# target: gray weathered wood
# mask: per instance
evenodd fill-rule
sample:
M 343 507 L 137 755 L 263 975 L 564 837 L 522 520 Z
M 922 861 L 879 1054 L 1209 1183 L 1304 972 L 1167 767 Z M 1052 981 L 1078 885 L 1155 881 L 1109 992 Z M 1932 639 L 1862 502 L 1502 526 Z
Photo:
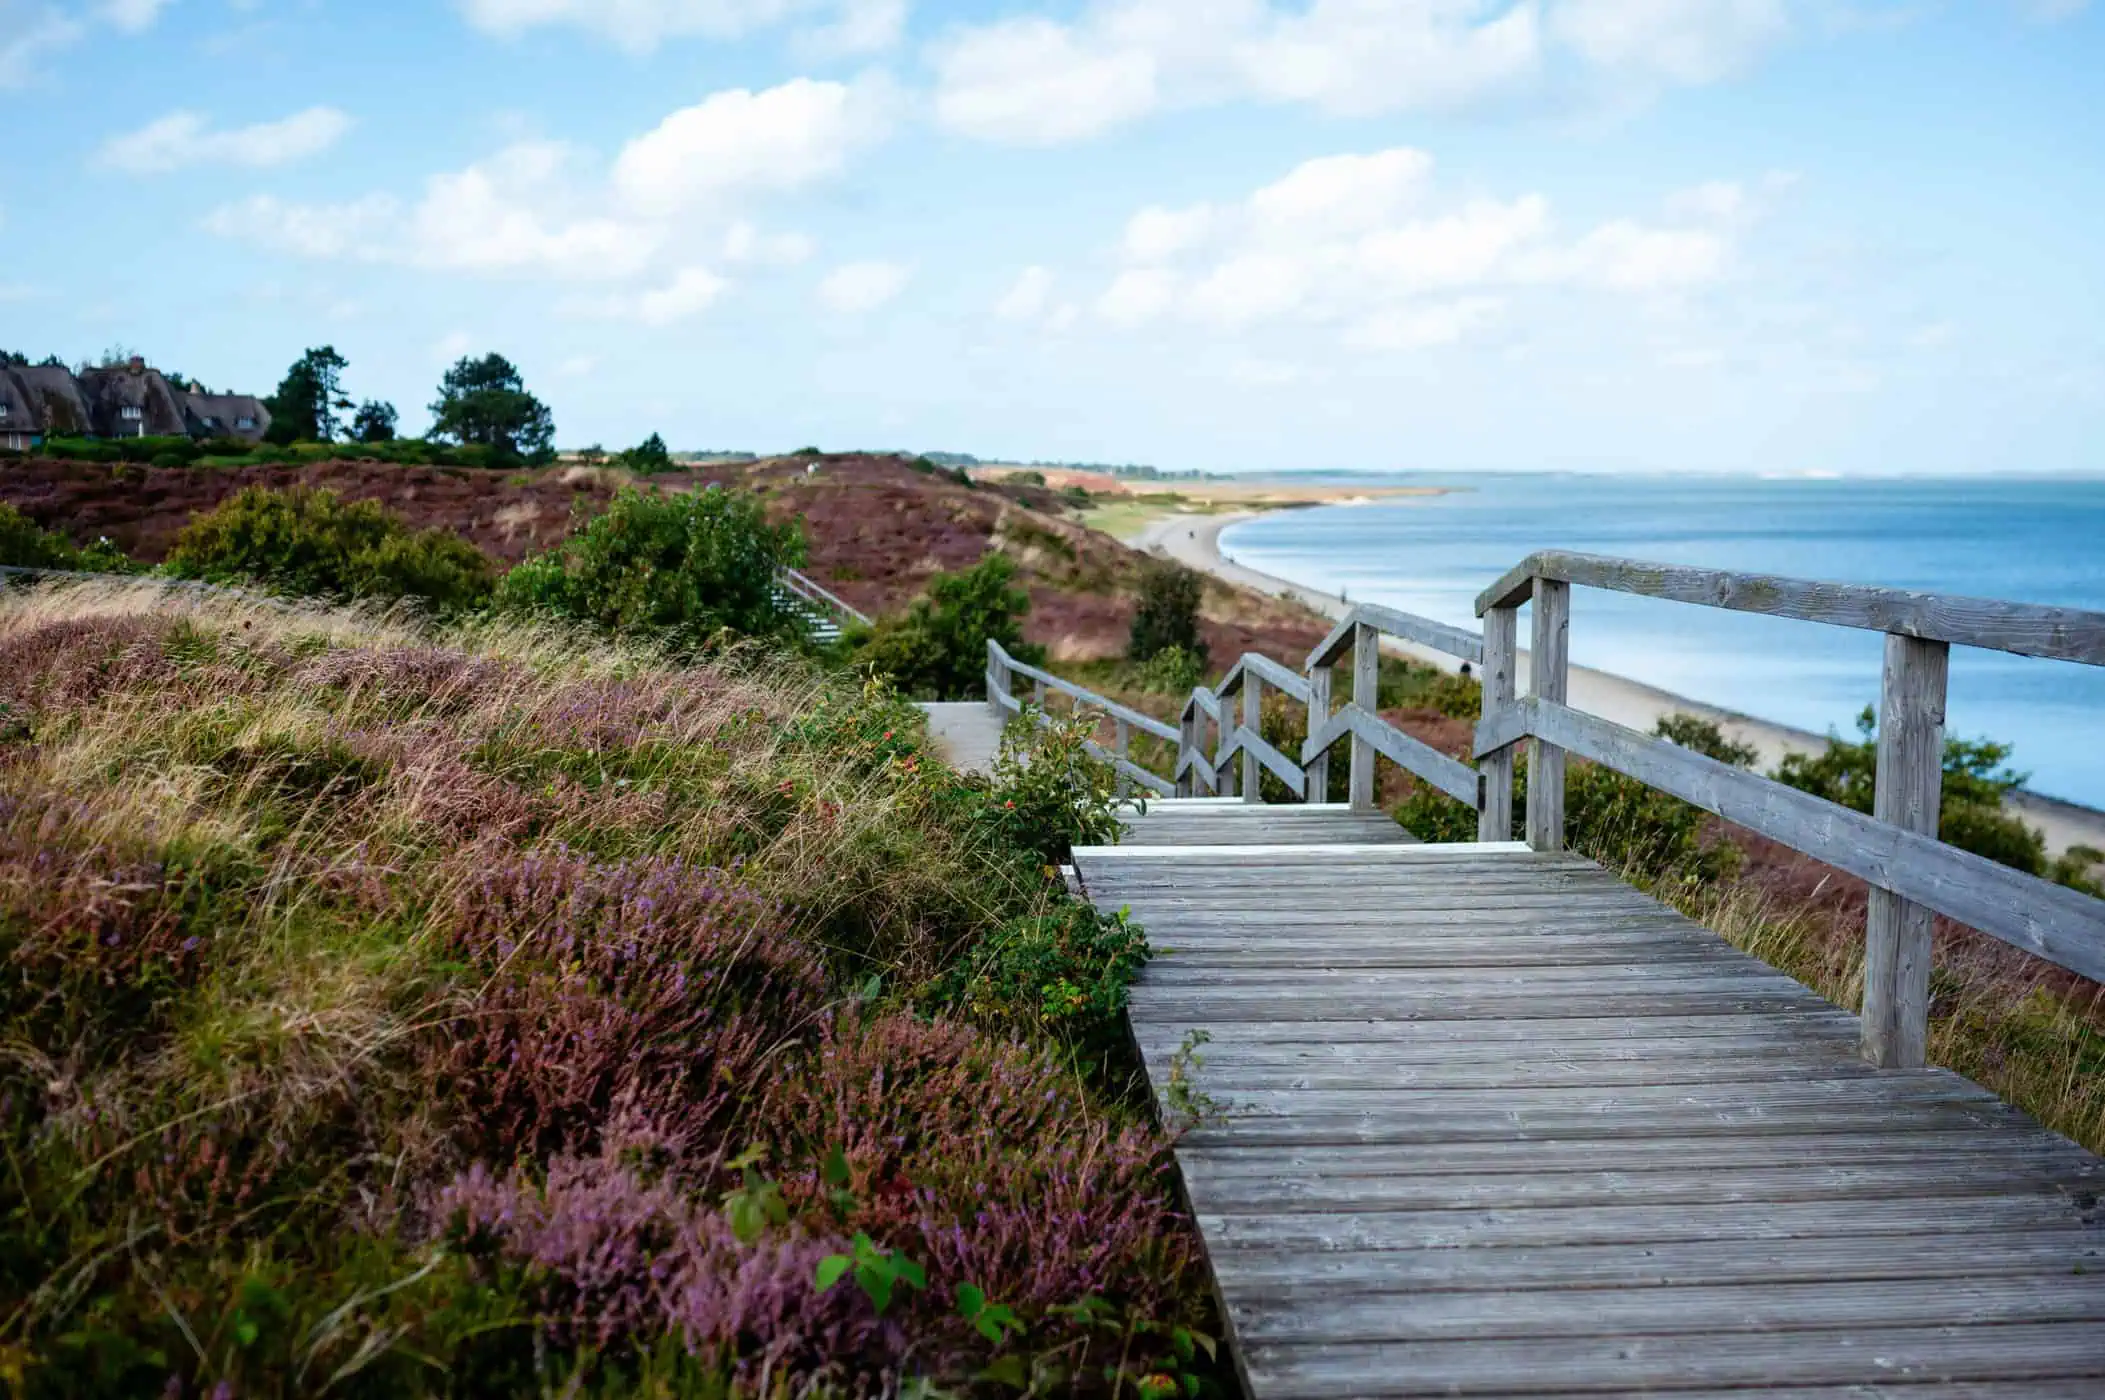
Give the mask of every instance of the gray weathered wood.
M 1332 831 L 1357 838 L 1376 818 L 1327 804 L 1273 808 L 1170 801 L 1125 819 L 1134 845 L 1078 849 L 1073 860 L 1100 907 L 1130 907 L 1158 951 L 1131 992 L 1129 1025 L 1152 1083 L 1178 1072 L 1217 1109 L 1179 1137 L 1175 1153 L 1222 1301 L 1226 1332 L 1253 1400 L 1342 1395 L 1642 1393 L 1656 1388 L 1757 1394 L 1777 1385 L 1874 1395 L 1898 1377 L 1922 1400 L 1969 1379 L 1994 1388 L 1975 1398 L 2097 1393 L 2105 1384 L 2105 1165 L 1947 1070 L 1880 1070 L 1858 1056 L 1854 1018 L 1577 856 L 1490 842 L 1454 847 L 1287 844 Z
M 1352 705 L 1369 715 L 1378 713 L 1379 656 L 1378 634 L 1372 626 L 1362 623 L 1354 626 Z M 1355 729 L 1350 753 L 1349 800 L 1355 810 L 1370 811 L 1375 807 L 1375 748 L 1365 735 Z
M 1377 605 L 1361 604 L 1355 606 L 1310 654 L 1305 664 L 1311 669 L 1332 664 L 1353 645 L 1357 626 L 1371 626 L 1383 633 L 1417 643 L 1477 665 L 1483 661 L 1482 639 L 1464 630 L 1415 615 Z
M 1950 646 L 1942 642 L 1889 634 L 1886 643 L 1876 760 L 1874 815 L 1879 821 L 1933 838 L 1939 833 L 1945 708 Z M 1874 886 L 1868 896 L 1862 1046 L 1867 1057 L 1880 1066 L 1910 1068 L 1926 1063 L 1934 909 Z
M 990 658 L 1006 677 L 1023 676 L 1033 681 L 1037 706 L 1045 709 L 1048 692 L 1065 695 L 1078 704 L 1086 704 L 1125 721 L 1138 730 L 1172 742 L 1179 740 L 1178 729 L 1165 722 L 1117 703 L 1046 671 L 1017 661 L 991 639 L 987 643 Z
M 1328 721 L 1331 710 L 1331 692 L 1335 667 L 1330 664 L 1312 665 L 1309 674 L 1309 695 L 1307 711 L 1307 734 L 1311 743 Z M 1324 746 L 1311 755 L 1305 744 L 1302 757 L 1306 782 L 1305 801 L 1312 804 L 1329 800 L 1329 746 Z
M 1253 669 L 1244 673 L 1242 680 L 1242 731 L 1261 742 L 1261 711 L 1263 686 L 1258 672 Z M 1254 804 L 1262 802 L 1261 761 L 1254 744 L 1245 738 L 1243 745 L 1242 780 L 1245 802 Z
M 1518 702 L 1527 731 L 1594 762 L 1601 763 L 1897 894 L 2093 979 L 2105 979 L 2105 902 L 2049 882 L 1601 719 L 1531 699 Z
M 1133 767 L 1130 762 L 1131 722 L 1118 716 L 1115 720 L 1114 741 L 1115 766 L 1119 768 L 1119 777 L 1116 790 L 1118 796 L 1122 798 L 1130 794 L 1133 780 L 1130 775 Z M 1173 793 L 1175 785 L 1171 785 L 1166 791 Z
M 1304 775 L 1300 764 L 1262 739 L 1249 720 L 1244 725 L 1237 728 L 1232 738 L 1235 748 L 1243 757 L 1244 780 L 1248 790 L 1245 801 L 1254 804 L 1262 801 L 1256 770 L 1260 767 L 1269 771 L 1287 787 L 1291 795 L 1298 797 L 1304 793 Z
M 1536 578 L 1719 608 L 1763 614 L 2094 665 L 2105 665 L 2105 613 L 2058 607 L 1653 563 L 1573 552 L 1545 551 L 1531 555 L 1476 598 L 1476 614 L 1525 601 Z
M 1539 577 L 1534 582 L 1531 612 L 1530 696 L 1538 700 L 1563 705 L 1568 687 L 1570 588 L 1567 583 Z M 1539 851 L 1563 850 L 1566 760 L 1562 751 L 1538 737 L 1530 740 L 1526 825 L 1528 845 Z
M 1484 662 L 1480 679 L 1482 712 L 1485 719 L 1507 712 L 1517 697 L 1517 610 L 1501 606 L 1484 615 Z M 1478 841 L 1504 841 L 1512 835 L 1512 795 L 1514 780 L 1514 758 L 1509 746 L 1479 758 Z

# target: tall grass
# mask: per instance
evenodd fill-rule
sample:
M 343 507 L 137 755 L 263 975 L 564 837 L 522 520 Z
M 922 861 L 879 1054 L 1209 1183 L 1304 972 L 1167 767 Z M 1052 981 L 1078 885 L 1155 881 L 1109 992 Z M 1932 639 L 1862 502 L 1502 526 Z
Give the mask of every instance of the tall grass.
M 1058 1027 L 1017 1004 L 1043 995 L 1031 977 L 1101 978 L 1094 1014 L 1115 1016 L 1139 938 L 1076 910 L 1016 822 L 1016 797 L 951 772 L 924 751 L 918 713 L 891 694 L 774 654 L 728 651 L 684 667 L 653 651 L 505 621 L 432 632 L 408 614 L 283 606 L 138 586 L 74 585 L 8 595 L 0 608 L 0 1372 L 26 1394 L 556 1393 L 798 1394 L 887 1390 L 915 1376 L 962 1381 L 991 1364 L 1089 1392 L 1132 1392 L 1207 1319 L 1202 1276 L 1165 1178 L 1167 1150 L 1087 1028 Z M 814 1265 L 857 1241 L 924 1268 L 926 1286 L 879 1301 L 852 1281 L 821 1289 Z M 1013 1311 L 991 1337 L 955 1301 L 963 1284 Z M 1082 922 L 1051 959 L 1042 932 Z

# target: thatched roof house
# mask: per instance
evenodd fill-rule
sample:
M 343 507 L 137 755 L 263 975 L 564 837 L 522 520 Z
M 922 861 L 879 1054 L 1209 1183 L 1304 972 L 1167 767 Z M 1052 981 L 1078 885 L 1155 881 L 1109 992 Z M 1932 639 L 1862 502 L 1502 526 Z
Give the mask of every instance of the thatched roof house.
M 99 437 L 187 436 L 189 432 L 183 405 L 164 377 L 135 356 L 128 364 L 89 370 L 78 379 L 92 410 L 93 432 Z
M 41 417 L 40 430 L 44 435 L 91 434 L 94 430 L 90 405 L 79 384 L 71 372 L 62 366 L 39 365 L 17 368 L 14 372 L 28 387 L 34 397 Z
M 188 417 L 190 435 L 199 438 L 234 437 L 253 443 L 262 441 L 272 421 L 270 413 L 256 397 L 244 395 L 212 394 L 184 390 L 181 398 Z
M 0 449 L 25 450 L 35 444 L 43 435 L 43 418 L 37 398 L 19 372 L 12 366 L 0 364 Z

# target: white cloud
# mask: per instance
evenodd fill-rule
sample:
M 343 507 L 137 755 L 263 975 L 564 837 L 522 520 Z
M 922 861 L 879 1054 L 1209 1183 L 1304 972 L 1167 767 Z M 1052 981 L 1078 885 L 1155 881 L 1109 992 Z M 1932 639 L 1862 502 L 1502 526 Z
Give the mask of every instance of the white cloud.
M 863 314 L 874 310 L 893 300 L 904 288 L 910 276 L 910 269 L 900 264 L 881 261 L 861 261 L 842 265 L 829 272 L 818 285 L 818 297 L 828 308 L 843 314 Z
M 339 109 L 318 105 L 277 121 L 215 131 L 203 115 L 185 110 L 171 113 L 138 130 L 109 139 L 97 155 L 99 164 L 139 174 L 163 173 L 201 164 L 227 164 L 261 169 L 281 165 L 323 152 L 338 141 L 351 128 L 351 119 Z
M 692 37 L 731 38 L 794 19 L 818 19 L 822 24 L 816 35 L 832 35 L 838 52 L 867 52 L 879 37 L 896 38 L 905 7 L 902 0 L 460 0 L 460 7 L 471 26 L 506 38 L 543 27 L 568 27 L 587 30 L 631 53 L 649 53 L 668 40 Z
M 816 251 L 816 242 L 808 235 L 798 232 L 768 233 L 756 228 L 750 221 L 738 220 L 725 231 L 722 244 L 722 255 L 728 262 L 780 267 L 794 266 L 809 260 Z
M 171 4 L 173 0 L 103 0 L 98 12 L 112 25 L 123 32 L 138 33 L 152 27 L 162 10 Z
M 796 37 L 797 51 L 817 59 L 831 59 L 881 52 L 895 47 L 904 34 L 908 10 L 907 0 L 840 0 L 839 13 L 829 22 L 806 29 Z
M 691 266 L 680 269 L 667 283 L 638 292 L 571 302 L 564 308 L 572 313 L 596 318 L 637 322 L 653 328 L 675 324 L 701 314 L 716 302 L 731 284 L 707 268 Z
M 2091 0 L 2017 0 L 2018 7 L 2025 17 L 2040 23 L 2056 23 L 2070 19 L 2085 12 L 2090 6 Z
M 590 355 L 576 355 L 561 361 L 556 368 L 556 375 L 565 378 L 581 378 L 590 376 L 598 367 L 598 358 Z
M 449 366 L 472 352 L 475 344 L 475 337 L 464 330 L 454 330 L 432 344 L 428 352 L 433 361 Z
M 43 9 L 33 15 L 12 18 L 6 30 L 0 33 L 0 90 L 24 88 L 40 78 L 39 60 L 70 48 L 86 34 L 85 25 L 56 9 Z
M 381 192 L 341 203 L 297 204 L 264 194 L 221 206 L 205 218 L 208 231 L 300 257 L 371 262 L 477 274 L 630 285 L 573 308 L 667 325 L 703 309 L 724 285 L 699 260 L 749 267 L 786 267 L 809 260 L 817 245 L 805 233 L 762 230 L 744 211 L 772 194 L 809 185 L 839 172 L 852 148 L 877 137 L 856 92 L 838 85 L 798 81 L 760 92 L 734 90 L 678 112 L 626 146 L 610 165 L 573 144 L 521 139 L 468 166 L 432 175 L 413 199 Z
M 1212 229 L 1217 214 L 1210 206 L 1200 205 L 1180 210 L 1151 206 L 1141 209 L 1129 221 L 1124 235 L 1123 246 L 1126 257 L 1137 262 L 1151 262 L 1173 257 L 1201 243 Z
M 1128 328 L 1141 326 L 1157 319 L 1169 310 L 1179 290 L 1179 281 L 1175 274 L 1159 269 L 1132 269 L 1119 274 L 1097 301 L 1095 309 L 1098 316 L 1115 325 Z
M 249 242 L 276 251 L 314 259 L 338 259 L 369 252 L 401 215 L 401 205 L 392 196 L 378 194 L 343 203 L 305 205 L 288 203 L 264 194 L 219 207 L 206 216 L 204 227 L 213 234 Z
M 1432 159 L 1420 150 L 1402 148 L 1313 158 L 1239 199 L 1175 210 L 1149 205 L 1127 222 L 1122 246 L 1127 262 L 1096 298 L 1099 319 L 1128 330 L 1166 321 L 1236 331 L 1283 323 L 1327 327 L 1345 344 L 1365 349 L 1420 350 L 1465 340 L 1502 319 L 1529 288 L 1641 299 L 1648 308 L 1718 281 L 1729 273 L 1737 236 L 1753 223 L 1752 202 L 1742 186 L 1716 182 L 1667 200 L 1675 215 L 1660 223 L 1618 217 L 1572 233 L 1558 229 L 1548 198 L 1532 193 L 1503 198 L 1481 194 L 1457 200 L 1435 188 Z M 1043 307 L 1053 273 L 1045 273 L 1034 304 Z
M 1581 57 L 1606 71 L 1665 82 L 1692 86 L 1716 81 L 1742 69 L 1789 33 L 1791 19 L 1784 0 L 1561 0 L 1551 12 L 1551 30 Z
M 614 164 L 613 185 L 626 204 L 642 212 L 658 216 L 719 204 L 751 192 L 792 190 L 840 173 L 853 150 L 882 138 L 886 122 L 886 94 L 874 85 L 861 88 L 800 78 L 763 91 L 732 89 L 714 93 L 699 103 L 672 113 L 651 131 L 628 143 Z
M 1032 266 L 1024 269 L 1011 287 L 996 304 L 993 314 L 1002 319 L 1016 321 L 1035 321 L 1044 315 L 1049 305 L 1054 283 L 1052 273 L 1043 266 Z
M 1145 51 L 1114 48 L 1047 19 L 1011 20 L 963 32 L 935 49 L 937 118 L 948 127 L 981 139 L 1020 145 L 1056 145 L 1095 136 L 1151 111 L 1157 103 L 1155 58 Z

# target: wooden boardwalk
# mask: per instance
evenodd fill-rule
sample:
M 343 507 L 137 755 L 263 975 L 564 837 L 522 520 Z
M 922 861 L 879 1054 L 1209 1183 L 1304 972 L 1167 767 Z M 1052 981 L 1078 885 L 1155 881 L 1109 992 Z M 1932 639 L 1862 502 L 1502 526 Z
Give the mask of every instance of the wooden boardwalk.
M 1578 857 L 1500 845 L 1416 845 L 1379 818 L 1330 809 L 1164 801 L 1133 822 L 1128 844 L 1077 851 L 1075 868 L 1094 902 L 1131 908 L 1161 951 L 1132 993 L 1131 1028 L 1158 1088 L 1189 1031 L 1207 1032 L 1194 1084 L 1227 1110 L 1185 1138 L 1177 1152 L 1252 1400 L 1352 1396 L 1613 1394 L 2036 1397 L 2105 1397 L 2105 1165 L 1955 1073 L 1874 1069 L 1859 1056 L 1857 1019 Z

